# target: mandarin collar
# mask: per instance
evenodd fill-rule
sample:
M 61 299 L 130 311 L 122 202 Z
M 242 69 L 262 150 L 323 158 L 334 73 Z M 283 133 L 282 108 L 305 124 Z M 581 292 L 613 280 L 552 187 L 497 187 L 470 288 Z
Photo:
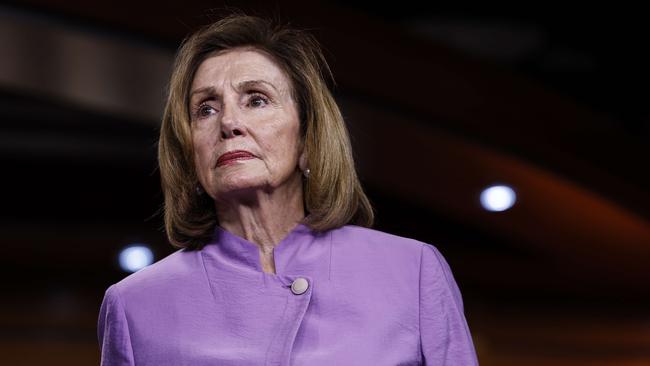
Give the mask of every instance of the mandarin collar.
M 329 279 L 330 273 L 331 245 L 331 231 L 316 232 L 304 224 L 298 224 L 273 248 L 276 275 L 305 275 Z M 217 225 L 214 231 L 212 238 L 201 250 L 202 254 L 209 262 L 216 266 L 223 266 L 244 274 L 258 275 L 262 273 L 272 276 L 274 275 L 263 271 L 259 257 L 260 249 L 258 245 L 236 235 Z

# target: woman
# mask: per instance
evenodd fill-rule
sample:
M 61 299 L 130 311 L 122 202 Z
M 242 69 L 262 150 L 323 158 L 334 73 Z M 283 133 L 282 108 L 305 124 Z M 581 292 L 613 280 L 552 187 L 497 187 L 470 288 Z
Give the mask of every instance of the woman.
M 342 116 L 324 81 L 330 72 L 315 40 L 310 35 L 249 16 L 230 16 L 199 31 L 185 41 L 177 55 L 160 133 L 159 159 L 165 202 L 165 226 L 170 243 L 182 249 L 108 287 L 100 310 L 98 333 L 104 365 L 477 365 L 476 356 L 463 313 L 462 299 L 446 261 L 432 245 L 368 229 L 373 222 L 373 212 L 356 176 L 349 139 Z

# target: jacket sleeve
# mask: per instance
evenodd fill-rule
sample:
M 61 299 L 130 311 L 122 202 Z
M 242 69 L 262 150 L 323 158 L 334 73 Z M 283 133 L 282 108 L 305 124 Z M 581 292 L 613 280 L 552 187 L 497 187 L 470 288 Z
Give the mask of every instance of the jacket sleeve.
M 424 365 L 465 366 L 476 366 L 478 362 L 471 335 L 465 318 L 461 295 L 448 264 L 438 250 L 433 245 L 423 244 L 421 256 L 420 271 L 420 286 L 419 307 L 421 346 Z
M 109 287 L 106 291 L 101 305 L 97 328 L 101 357 L 100 366 L 118 366 L 135 365 L 129 330 L 124 308 L 116 284 Z

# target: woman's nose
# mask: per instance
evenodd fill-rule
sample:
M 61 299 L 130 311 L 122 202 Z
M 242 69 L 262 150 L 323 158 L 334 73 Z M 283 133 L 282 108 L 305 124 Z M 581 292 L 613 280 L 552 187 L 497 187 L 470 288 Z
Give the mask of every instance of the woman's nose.
M 221 133 L 221 137 L 224 139 L 233 138 L 231 137 L 239 136 L 243 135 L 243 131 L 236 127 L 231 129 L 226 129 L 222 128 Z
M 235 109 L 237 108 L 229 107 L 231 108 L 224 108 L 221 121 L 221 129 L 220 134 L 222 139 L 227 139 L 232 138 L 237 136 L 241 136 L 245 134 L 245 129 L 243 125 L 239 115 Z

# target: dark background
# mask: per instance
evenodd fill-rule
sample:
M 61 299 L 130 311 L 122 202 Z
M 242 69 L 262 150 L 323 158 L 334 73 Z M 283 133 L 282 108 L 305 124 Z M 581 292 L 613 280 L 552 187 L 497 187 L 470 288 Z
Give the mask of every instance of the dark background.
M 158 261 L 175 250 L 165 241 L 159 209 L 162 202 L 156 156 L 158 125 L 173 54 L 183 38 L 198 27 L 220 17 L 226 5 L 257 15 L 279 18 L 314 33 L 321 42 L 337 82 L 334 92 L 351 131 L 359 173 L 377 212 L 377 229 L 432 243 L 447 257 L 464 297 L 466 314 L 482 365 L 641 365 L 650 363 L 650 270 L 650 176 L 648 165 L 650 134 L 648 28 L 641 9 L 609 5 L 574 8 L 537 4 L 515 7 L 476 7 L 469 4 L 424 6 L 410 0 L 381 6 L 378 2 L 213 2 L 192 0 L 167 4 L 152 2 L 27 1 L 0 4 L 0 161 L 3 167 L 1 238 L 0 365 L 86 365 L 100 362 L 95 323 L 105 288 L 127 275 L 117 266 L 117 253 L 127 244 L 139 242 L 150 244 Z M 495 213 L 482 210 L 477 199 L 482 189 L 494 183 L 506 183 L 516 190 L 519 199 L 511 210 Z M 406 161 L 395 158 L 396 151 L 410 156 Z

